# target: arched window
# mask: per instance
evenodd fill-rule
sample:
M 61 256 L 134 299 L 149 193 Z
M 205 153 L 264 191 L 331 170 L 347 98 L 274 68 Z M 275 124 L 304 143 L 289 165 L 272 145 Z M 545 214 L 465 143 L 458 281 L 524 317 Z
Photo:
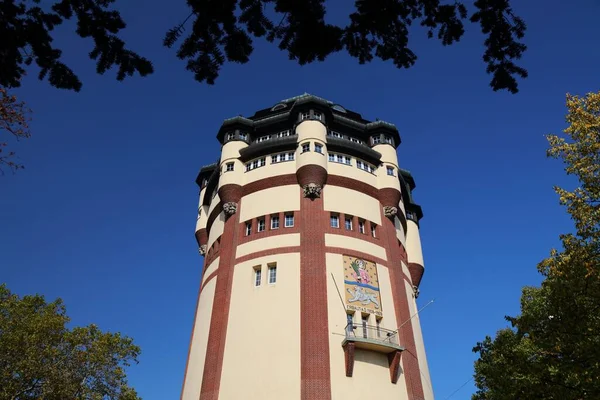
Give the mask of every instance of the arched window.
M 336 104 L 337 105 L 332 106 L 332 109 L 339 112 L 346 113 L 348 112 L 341 106 Z
M 287 107 L 287 105 L 283 103 L 280 103 L 276 105 L 270 110 L 273 111 L 277 111 L 283 109 Z

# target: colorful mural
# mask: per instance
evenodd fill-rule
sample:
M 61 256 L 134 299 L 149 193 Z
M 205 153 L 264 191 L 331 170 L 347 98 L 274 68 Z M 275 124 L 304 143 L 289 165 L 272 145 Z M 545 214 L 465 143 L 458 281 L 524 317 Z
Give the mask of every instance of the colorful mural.
M 343 255 L 344 277 L 344 289 L 346 309 L 382 316 L 382 312 L 378 278 L 376 264 L 372 262 L 359 258 Z

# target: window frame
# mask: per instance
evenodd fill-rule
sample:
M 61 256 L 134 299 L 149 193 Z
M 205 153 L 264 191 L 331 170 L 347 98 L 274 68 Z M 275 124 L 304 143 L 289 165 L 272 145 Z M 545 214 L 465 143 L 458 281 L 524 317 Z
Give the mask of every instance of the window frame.
M 374 239 L 375 238 L 377 237 L 376 233 L 377 229 L 377 225 L 373 223 L 371 223 L 371 235 Z
M 386 166 L 386 172 L 388 176 L 395 176 L 395 168 L 391 166 Z
M 323 145 L 318 143 L 315 143 L 314 148 L 315 146 L 315 152 L 321 154 L 323 154 Z
M 339 229 L 340 227 L 339 214 L 330 213 L 330 227 L 332 228 Z
M 267 264 L 268 268 L 267 280 L 269 285 L 275 285 L 277 282 L 277 266 L 276 262 L 271 264 Z
M 245 236 L 250 236 L 252 232 L 252 221 L 248 221 L 246 222 L 245 231 Z
M 306 142 L 301 144 L 301 154 L 305 153 L 310 152 L 310 142 Z
M 225 166 L 225 172 L 230 172 L 234 171 L 234 162 L 227 162 Z
M 264 232 L 266 229 L 266 222 L 264 217 L 257 219 L 257 232 Z
M 364 234 L 365 234 L 365 225 L 366 225 L 365 221 L 359 220 L 358 223 L 358 227 L 359 233 Z
M 287 213 L 285 214 L 284 215 L 284 226 L 285 228 L 289 228 L 294 227 L 294 222 L 295 224 L 294 218 L 294 214 L 292 213 Z M 291 225 L 288 225 L 288 217 L 291 218 Z
M 280 225 L 279 215 L 272 215 L 270 221 L 270 229 L 272 230 L 279 229 Z M 275 225 L 277 226 L 274 226 Z
M 344 219 L 344 224 L 345 230 L 352 231 L 353 229 L 352 216 L 345 216 Z
M 253 268 L 254 272 L 254 287 L 260 287 L 262 284 L 262 266 L 256 266 Z

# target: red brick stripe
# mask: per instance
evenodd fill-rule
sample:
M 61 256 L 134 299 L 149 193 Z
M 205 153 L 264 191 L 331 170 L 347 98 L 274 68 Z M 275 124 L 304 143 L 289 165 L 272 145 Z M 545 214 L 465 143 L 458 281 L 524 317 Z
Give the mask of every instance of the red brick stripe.
M 204 288 L 209 282 L 210 281 L 218 275 L 218 267 L 217 270 L 213 271 L 210 275 L 207 276 L 206 280 L 203 281 L 201 285 L 200 293 L 202 292 Z
M 331 392 L 329 344 L 327 298 L 327 281 L 324 233 L 328 220 L 324 219 L 323 204 L 322 197 L 312 200 L 302 197 L 300 219 L 302 225 L 300 258 L 301 320 L 301 400 L 331 400 Z
M 220 250 L 219 266 L 217 270 L 217 279 L 207 346 L 200 397 L 203 400 L 217 400 L 219 396 L 220 383 L 223 363 L 229 311 L 235 259 L 235 251 L 237 246 L 238 234 L 239 212 L 227 219 L 221 239 L 224 244 Z
M 397 324 L 400 325 L 404 324 L 399 331 L 401 345 L 405 347 L 407 353 L 415 356 L 413 357 L 403 357 L 404 372 L 407 389 L 408 400 L 420 400 L 424 398 L 424 393 L 417 356 L 414 333 L 410 319 L 409 299 L 404 282 L 404 275 L 401 264 L 403 257 L 402 250 L 397 238 L 394 223 L 383 215 L 383 210 L 381 210 L 382 225 L 386 251 L 387 253 L 392 293 Z

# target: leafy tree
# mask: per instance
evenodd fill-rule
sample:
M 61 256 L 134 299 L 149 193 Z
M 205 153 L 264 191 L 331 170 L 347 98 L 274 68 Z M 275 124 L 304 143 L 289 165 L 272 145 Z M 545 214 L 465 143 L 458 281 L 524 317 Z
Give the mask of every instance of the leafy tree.
M 418 23 L 427 30 L 428 37 L 436 36 L 445 45 L 450 45 L 460 40 L 464 32 L 463 20 L 468 16 L 466 6 L 458 0 L 445 5 L 439 0 L 355 0 L 355 11 L 350 14 L 350 22 L 346 27 L 326 23 L 324 19 L 326 11 L 325 0 L 240 0 L 238 6 L 238 0 L 196 0 L 187 2 L 192 12 L 185 21 L 168 32 L 163 43 L 170 48 L 183 33 L 184 24 L 191 18 L 192 29 L 180 46 L 176 56 L 187 61 L 187 69 L 193 72 L 196 80 L 213 84 L 225 60 L 241 63 L 247 63 L 253 50 L 251 37 L 265 37 L 270 42 L 277 42 L 279 49 L 287 52 L 290 59 L 305 64 L 317 60 L 322 61 L 332 53 L 345 50 L 362 64 L 368 62 L 377 57 L 385 61 L 390 60 L 399 68 L 408 68 L 414 65 L 417 56 L 409 47 L 409 29 L 413 23 Z M 522 19 L 513 13 L 509 0 L 476 0 L 470 21 L 479 25 L 486 38 L 483 59 L 487 64 L 487 72 L 493 75 L 490 85 L 495 90 L 506 89 L 516 94 L 518 87 L 515 77 L 527 77 L 527 71 L 514 63 L 522 54 L 527 47 L 518 40 L 523 38 L 526 27 Z
M 524 287 L 521 299 L 521 314 L 516 317 L 506 317 L 513 327 L 500 330 L 494 339 L 487 337 L 474 348 L 480 357 L 475 363 L 475 381 L 478 391 L 473 396 L 473 400 L 520 399 L 600 399 L 600 91 L 582 97 L 567 95 L 567 127 L 563 136 L 549 135 L 549 156 L 563 161 L 566 173 L 577 178 L 580 186 L 572 190 L 555 187 L 560 203 L 565 206 L 574 223 L 575 232 L 561 235 L 562 250 L 552 250 L 548 258 L 539 263 L 538 268 L 543 277 L 542 287 Z
M 139 400 L 135 390 L 128 386 L 124 368 L 137 360 L 140 350 L 131 339 L 116 333 L 104 333 L 94 324 L 84 327 L 66 328 L 69 321 L 64 306 L 60 298 L 48 304 L 42 295 L 19 297 L 9 291 L 5 285 L 0 285 L 0 400 L 63 400 L 67 399 L 86 400 Z
M 187 0 L 191 12 L 185 20 L 167 33 L 163 44 L 171 48 L 184 33 L 185 24 L 189 21 L 191 29 L 179 46 L 176 56 L 187 61 L 187 69 L 193 72 L 196 80 L 213 84 L 224 62 L 246 63 L 253 51 L 253 38 L 265 37 L 301 64 L 324 60 L 329 54 L 343 50 L 363 64 L 377 58 L 392 61 L 399 68 L 410 68 L 418 58 L 409 45 L 410 27 L 417 23 L 425 28 L 430 38 L 435 36 L 445 45 L 450 45 L 460 40 L 464 33 L 464 20 L 478 24 L 485 37 L 483 59 L 492 78 L 490 85 L 495 90 L 506 89 L 514 93 L 518 91 L 517 77 L 527 77 L 527 71 L 515 64 L 527 47 L 521 42 L 526 28 L 524 21 L 513 13 L 509 0 L 475 0 L 470 17 L 466 6 L 458 0 L 445 4 L 439 0 L 356 0 L 354 12 L 349 15 L 350 23 L 343 27 L 325 23 L 326 0 Z M 103 74 L 113 66 L 117 66 L 117 80 L 136 73 L 144 77 L 154 71 L 150 61 L 127 48 L 118 34 L 126 26 L 118 11 L 113 8 L 114 0 L 56 0 L 44 8 L 39 0 L 5 0 L 0 3 L 0 79 L 0 85 L 9 88 L 19 86 L 28 66 L 34 62 L 40 68 L 39 79 L 48 78 L 50 84 L 58 88 L 80 90 L 82 83 L 75 73 L 61 61 L 62 51 L 53 45 L 53 30 L 67 20 L 74 19 L 77 23 L 76 34 L 83 38 L 92 38 L 94 46 L 88 56 L 96 62 L 97 73 Z
M 23 102 L 19 102 L 15 96 L 8 93 L 4 88 L 0 87 L 0 133 L 7 133 L 17 140 L 30 137 L 30 133 L 28 125 L 29 117 L 29 110 Z M 6 151 L 8 144 L 7 142 L 0 142 L 0 173 L 4 173 L 3 166 L 15 171 L 25 167 L 17 162 L 13 160 L 15 155 L 14 151 Z

